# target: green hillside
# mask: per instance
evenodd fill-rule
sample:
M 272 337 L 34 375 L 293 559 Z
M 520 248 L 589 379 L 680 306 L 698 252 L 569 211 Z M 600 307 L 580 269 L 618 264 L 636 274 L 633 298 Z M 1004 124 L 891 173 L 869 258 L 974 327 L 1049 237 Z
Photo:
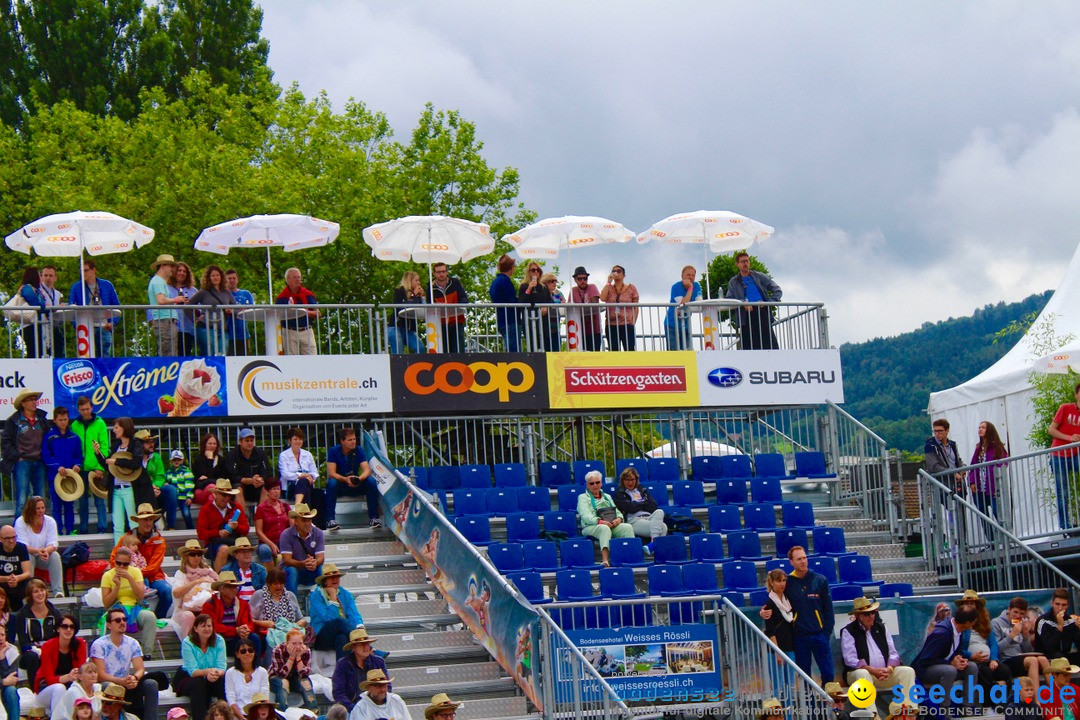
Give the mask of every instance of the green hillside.
M 1032 312 L 1040 312 L 1052 294 L 1051 290 L 1014 303 L 989 305 L 975 311 L 971 316 L 924 324 L 920 329 L 898 336 L 842 345 L 840 349 L 844 372 L 845 410 L 864 423 L 887 441 L 890 448 L 919 452 L 930 433 L 929 421 L 925 413 L 930 392 L 948 388 L 967 380 L 993 364 L 1008 351 L 1017 338 L 994 344 L 995 333 Z

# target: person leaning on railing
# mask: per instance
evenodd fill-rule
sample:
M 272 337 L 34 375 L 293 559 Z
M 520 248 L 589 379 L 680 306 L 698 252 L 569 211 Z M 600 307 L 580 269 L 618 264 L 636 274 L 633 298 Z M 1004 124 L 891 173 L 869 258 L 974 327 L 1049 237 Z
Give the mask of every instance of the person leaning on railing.
M 425 349 L 421 344 L 418 334 L 418 321 L 415 316 L 402 314 L 403 308 L 395 308 L 395 316 L 392 322 L 388 323 L 387 333 L 389 350 L 391 354 L 400 354 L 407 348 L 414 353 L 423 353 Z M 394 305 L 423 304 L 427 297 L 418 274 L 413 271 L 406 271 L 402 277 L 401 284 L 394 289 L 393 298 Z
M 317 355 L 318 350 L 310 323 L 319 317 L 319 309 L 309 308 L 298 316 L 282 320 L 281 325 L 283 336 L 285 355 Z M 295 267 L 290 267 L 285 274 L 286 285 L 275 300 L 275 304 L 292 305 L 315 305 L 317 301 L 315 294 L 303 286 L 301 271 Z
M 433 276 L 431 301 L 436 304 L 445 304 L 456 305 L 470 303 L 464 287 L 458 278 L 450 276 L 447 264 L 440 262 L 432 264 L 431 271 Z M 466 351 L 465 328 L 466 317 L 464 311 L 459 307 L 439 312 L 443 342 L 442 352 L 459 353 Z
M 232 310 L 228 307 L 218 308 L 222 306 L 231 306 L 234 302 L 232 294 L 226 287 L 224 271 L 218 266 L 212 264 L 204 272 L 200 290 L 187 301 L 192 305 L 211 306 L 211 309 L 205 310 L 196 318 L 196 339 L 200 354 L 225 355 L 227 349 L 225 329 L 225 318 L 231 318 Z
M 782 297 L 782 291 L 778 284 L 767 274 L 751 270 L 749 254 L 740 251 L 736 256 L 736 264 L 740 272 L 729 280 L 725 297 L 746 302 L 779 302 Z M 752 307 L 740 307 L 730 314 L 732 322 L 738 327 L 740 336 L 740 348 L 744 350 L 778 349 L 779 345 L 772 327 L 772 308 L 760 305 Z

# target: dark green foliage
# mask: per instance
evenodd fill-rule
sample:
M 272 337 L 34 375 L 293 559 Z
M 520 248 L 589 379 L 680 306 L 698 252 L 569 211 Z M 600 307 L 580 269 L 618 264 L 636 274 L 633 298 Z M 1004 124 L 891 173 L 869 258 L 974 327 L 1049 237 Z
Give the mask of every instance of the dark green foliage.
M 738 271 L 735 260 L 736 253 L 720 254 L 709 262 L 709 277 L 707 283 L 704 274 L 699 274 L 698 280 L 701 282 L 703 295 L 706 299 L 723 298 L 729 281 Z M 769 274 L 767 267 L 755 256 L 750 255 L 751 269 L 762 273 Z

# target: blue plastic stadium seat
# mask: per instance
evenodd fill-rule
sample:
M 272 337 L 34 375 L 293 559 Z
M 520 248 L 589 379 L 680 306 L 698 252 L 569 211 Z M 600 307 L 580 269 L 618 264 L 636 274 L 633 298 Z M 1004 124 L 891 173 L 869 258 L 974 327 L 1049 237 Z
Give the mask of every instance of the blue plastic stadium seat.
M 430 490 L 430 483 L 426 466 L 404 466 L 398 468 L 399 472 L 408 477 L 420 488 L 426 490 Z
M 912 584 L 908 583 L 883 583 L 879 590 L 879 596 L 883 598 L 896 597 L 907 597 L 914 596 L 914 589 Z
M 777 530 L 775 535 L 776 539 L 776 553 L 777 557 L 786 559 L 789 551 L 792 547 L 799 546 L 805 550 L 808 547 L 806 530 L 799 528 L 786 528 Z
M 593 590 L 590 571 L 579 569 L 564 569 L 556 572 L 556 592 L 560 602 L 569 602 L 588 601 L 596 599 Z
M 612 538 L 609 548 L 609 560 L 613 566 L 630 568 L 645 567 L 651 564 L 644 559 L 642 539 L 635 537 L 629 538 Z
M 873 580 L 870 557 L 856 554 L 837 558 L 840 582 L 856 585 L 862 587 L 871 585 L 880 587 L 885 581 Z
M 648 468 L 649 478 L 651 482 L 673 483 L 680 481 L 678 461 L 676 458 L 658 457 L 660 458 L 648 458 L 647 462 Z
M 675 565 L 653 565 L 648 568 L 647 573 L 649 584 L 649 594 L 653 596 L 669 597 L 678 596 L 685 594 L 681 566 Z
M 745 479 L 717 478 L 716 485 L 717 504 L 734 504 L 741 505 L 747 503 L 747 484 Z
M 461 487 L 470 488 L 488 488 L 492 487 L 492 475 L 490 467 L 486 465 L 471 464 L 459 466 L 459 471 Z
M 625 567 L 613 567 L 611 568 L 603 568 L 599 571 L 600 589 L 600 594 L 602 598 L 615 599 L 644 598 L 646 594 L 637 590 L 635 583 L 633 569 Z
M 469 516 L 455 516 L 454 521 L 455 526 L 471 544 L 481 546 L 485 546 L 491 543 L 490 523 L 489 518 L 485 515 L 471 515 Z
M 547 488 L 525 486 L 527 487 L 505 488 L 498 488 L 517 492 L 517 506 L 519 511 L 537 513 L 545 513 L 551 509 L 551 503 L 550 494 Z
M 684 564 L 692 562 L 688 556 L 686 537 L 681 534 L 674 534 L 654 538 L 653 543 L 654 563 L 659 564 Z
M 428 468 L 428 479 L 431 490 L 452 490 L 461 486 L 460 469 L 456 466 L 437 466 Z
M 760 539 L 757 533 L 751 530 L 733 531 L 727 535 L 728 547 L 728 555 L 735 560 L 763 561 L 771 559 L 762 555 Z
M 452 492 L 454 515 L 488 515 L 486 490 L 471 488 L 470 489 L 460 488 Z
M 712 482 L 722 477 L 722 469 L 720 461 L 720 456 L 698 456 L 691 459 L 692 479 L 699 482 Z
M 506 530 L 508 542 L 520 542 L 539 539 L 540 531 L 539 514 L 530 512 L 518 512 L 506 514 Z
M 598 569 L 601 565 L 595 562 L 594 548 L 592 538 L 576 538 L 563 541 L 559 544 L 562 567 L 566 568 L 589 569 Z
M 746 607 L 755 608 L 759 608 L 764 606 L 769 596 L 769 592 L 767 588 L 762 588 L 749 592 L 749 600 Z
M 523 463 L 503 463 L 494 466 L 494 479 L 496 487 L 524 487 L 528 484 L 526 468 Z
M 781 479 L 794 479 L 795 476 L 788 473 L 785 460 L 783 455 L 779 453 L 763 453 L 755 456 L 754 461 L 756 477 L 765 477 Z
M 812 479 L 818 479 L 833 478 L 837 477 L 836 473 L 831 473 L 827 470 L 824 453 L 813 451 L 795 453 L 796 473 L 798 477 L 804 477 Z
M 573 478 L 573 482 L 578 485 L 585 486 L 585 475 L 589 472 L 594 470 L 600 472 L 602 479 L 606 479 L 606 468 L 604 462 L 600 460 L 595 460 L 585 459 L 572 462 Z
M 708 508 L 709 529 L 710 533 L 726 533 L 743 529 L 739 507 L 735 505 L 722 505 L 712 506 Z
M 660 508 L 671 504 L 668 486 L 666 483 L 652 482 L 644 484 Z
M 625 458 L 616 461 L 616 467 L 615 480 L 619 478 L 624 470 L 628 467 L 633 467 L 637 470 L 639 477 L 639 482 L 646 482 L 650 480 L 648 463 L 647 458 L 642 457 L 640 458 Z
M 696 561 L 717 563 L 725 560 L 723 545 L 723 536 L 719 533 L 694 533 L 689 538 L 691 557 Z
M 751 480 L 751 493 L 754 503 L 782 503 L 782 492 L 780 481 L 774 478 L 755 478 Z
M 577 503 L 580 496 L 584 491 L 581 486 L 571 485 L 564 485 L 557 488 L 558 506 L 560 511 L 577 513 Z
M 539 573 L 529 571 L 507 572 L 506 577 L 525 598 L 532 604 L 544 604 L 551 603 L 553 599 L 544 597 L 544 589 L 542 579 Z
M 782 503 L 782 510 L 783 526 L 787 528 L 801 528 L 806 530 L 810 530 L 815 526 L 813 506 L 808 502 L 786 501 Z
M 565 533 L 568 538 L 574 537 L 578 535 L 578 522 L 576 513 L 571 512 L 553 511 L 543 512 L 544 531 L 553 531 Z
M 830 595 L 834 601 L 847 601 L 864 596 L 864 591 L 859 585 L 849 584 L 840 584 L 830 588 Z
M 836 569 L 836 562 L 834 558 L 827 556 L 822 556 L 814 555 L 808 557 L 808 565 L 809 569 L 824 576 L 830 586 L 838 585 Z
M 493 488 L 486 490 L 488 513 L 493 516 L 504 516 L 518 511 L 518 496 L 515 488 Z
M 717 578 L 717 567 L 714 563 L 693 562 L 683 566 L 683 580 L 685 589 L 691 594 L 704 595 L 719 593 L 720 589 Z
M 819 526 L 813 528 L 812 533 L 815 555 L 829 556 L 834 558 L 853 555 L 855 553 L 847 551 L 845 534 L 843 528 L 836 528 Z
M 552 487 L 572 484 L 570 463 L 559 461 L 546 461 L 539 464 L 539 477 L 541 486 Z
M 747 505 L 743 508 L 745 527 L 760 532 L 773 532 L 777 529 L 775 506 L 771 503 L 752 503 Z
M 554 572 L 560 568 L 556 543 L 548 540 L 536 540 L 522 543 L 523 558 L 524 566 L 538 572 Z
M 789 574 L 793 571 L 793 567 L 790 561 L 785 557 L 780 558 L 776 558 L 768 560 L 765 565 L 766 572 L 776 569 L 784 570 L 785 574 Z
M 721 564 L 724 580 L 724 589 L 746 592 L 758 589 L 757 571 L 753 562 L 741 560 L 731 560 Z
M 745 455 L 725 455 L 720 458 L 723 478 L 750 478 L 753 474 L 749 456 Z
M 694 482 L 675 482 L 672 484 L 673 496 L 673 503 L 678 506 L 694 508 L 706 507 L 703 485 L 699 482 Z
M 521 543 L 492 543 L 488 548 L 488 558 L 500 573 L 504 574 L 525 569 Z

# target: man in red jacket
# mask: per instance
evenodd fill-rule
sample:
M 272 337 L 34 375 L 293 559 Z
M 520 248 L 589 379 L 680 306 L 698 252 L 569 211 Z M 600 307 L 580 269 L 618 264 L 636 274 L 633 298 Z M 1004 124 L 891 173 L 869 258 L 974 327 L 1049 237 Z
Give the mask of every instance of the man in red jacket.
M 211 585 L 214 595 L 203 605 L 202 612 L 208 614 L 213 619 L 215 632 L 225 638 L 228 657 L 234 656 L 236 647 L 241 639 L 249 639 L 257 646 L 256 658 L 261 657 L 263 646 L 262 639 L 252 619 L 249 603 L 237 596 L 241 584 L 232 571 L 224 571 L 219 574 L 218 580 Z
M 218 571 L 229 560 L 229 550 L 235 538 L 246 536 L 249 531 L 249 524 L 246 514 L 236 501 L 236 497 L 240 492 L 239 488 L 234 489 L 228 479 L 218 479 L 215 484 L 213 502 L 202 507 L 197 522 L 197 536 L 207 549 L 207 558 L 212 559 L 214 570 Z
M 157 603 L 155 614 L 158 619 L 166 618 L 173 599 L 171 586 L 162 568 L 166 550 L 166 541 L 155 526 L 155 521 L 162 516 L 148 503 L 143 503 L 138 506 L 137 514 L 129 517 L 137 526 L 123 535 L 112 551 L 109 560 L 111 567 L 115 565 L 116 552 L 123 544 L 125 537 L 134 535 L 137 541 L 139 553 L 145 558 L 147 565 L 142 570 L 143 579 L 146 586 L 156 591 Z

